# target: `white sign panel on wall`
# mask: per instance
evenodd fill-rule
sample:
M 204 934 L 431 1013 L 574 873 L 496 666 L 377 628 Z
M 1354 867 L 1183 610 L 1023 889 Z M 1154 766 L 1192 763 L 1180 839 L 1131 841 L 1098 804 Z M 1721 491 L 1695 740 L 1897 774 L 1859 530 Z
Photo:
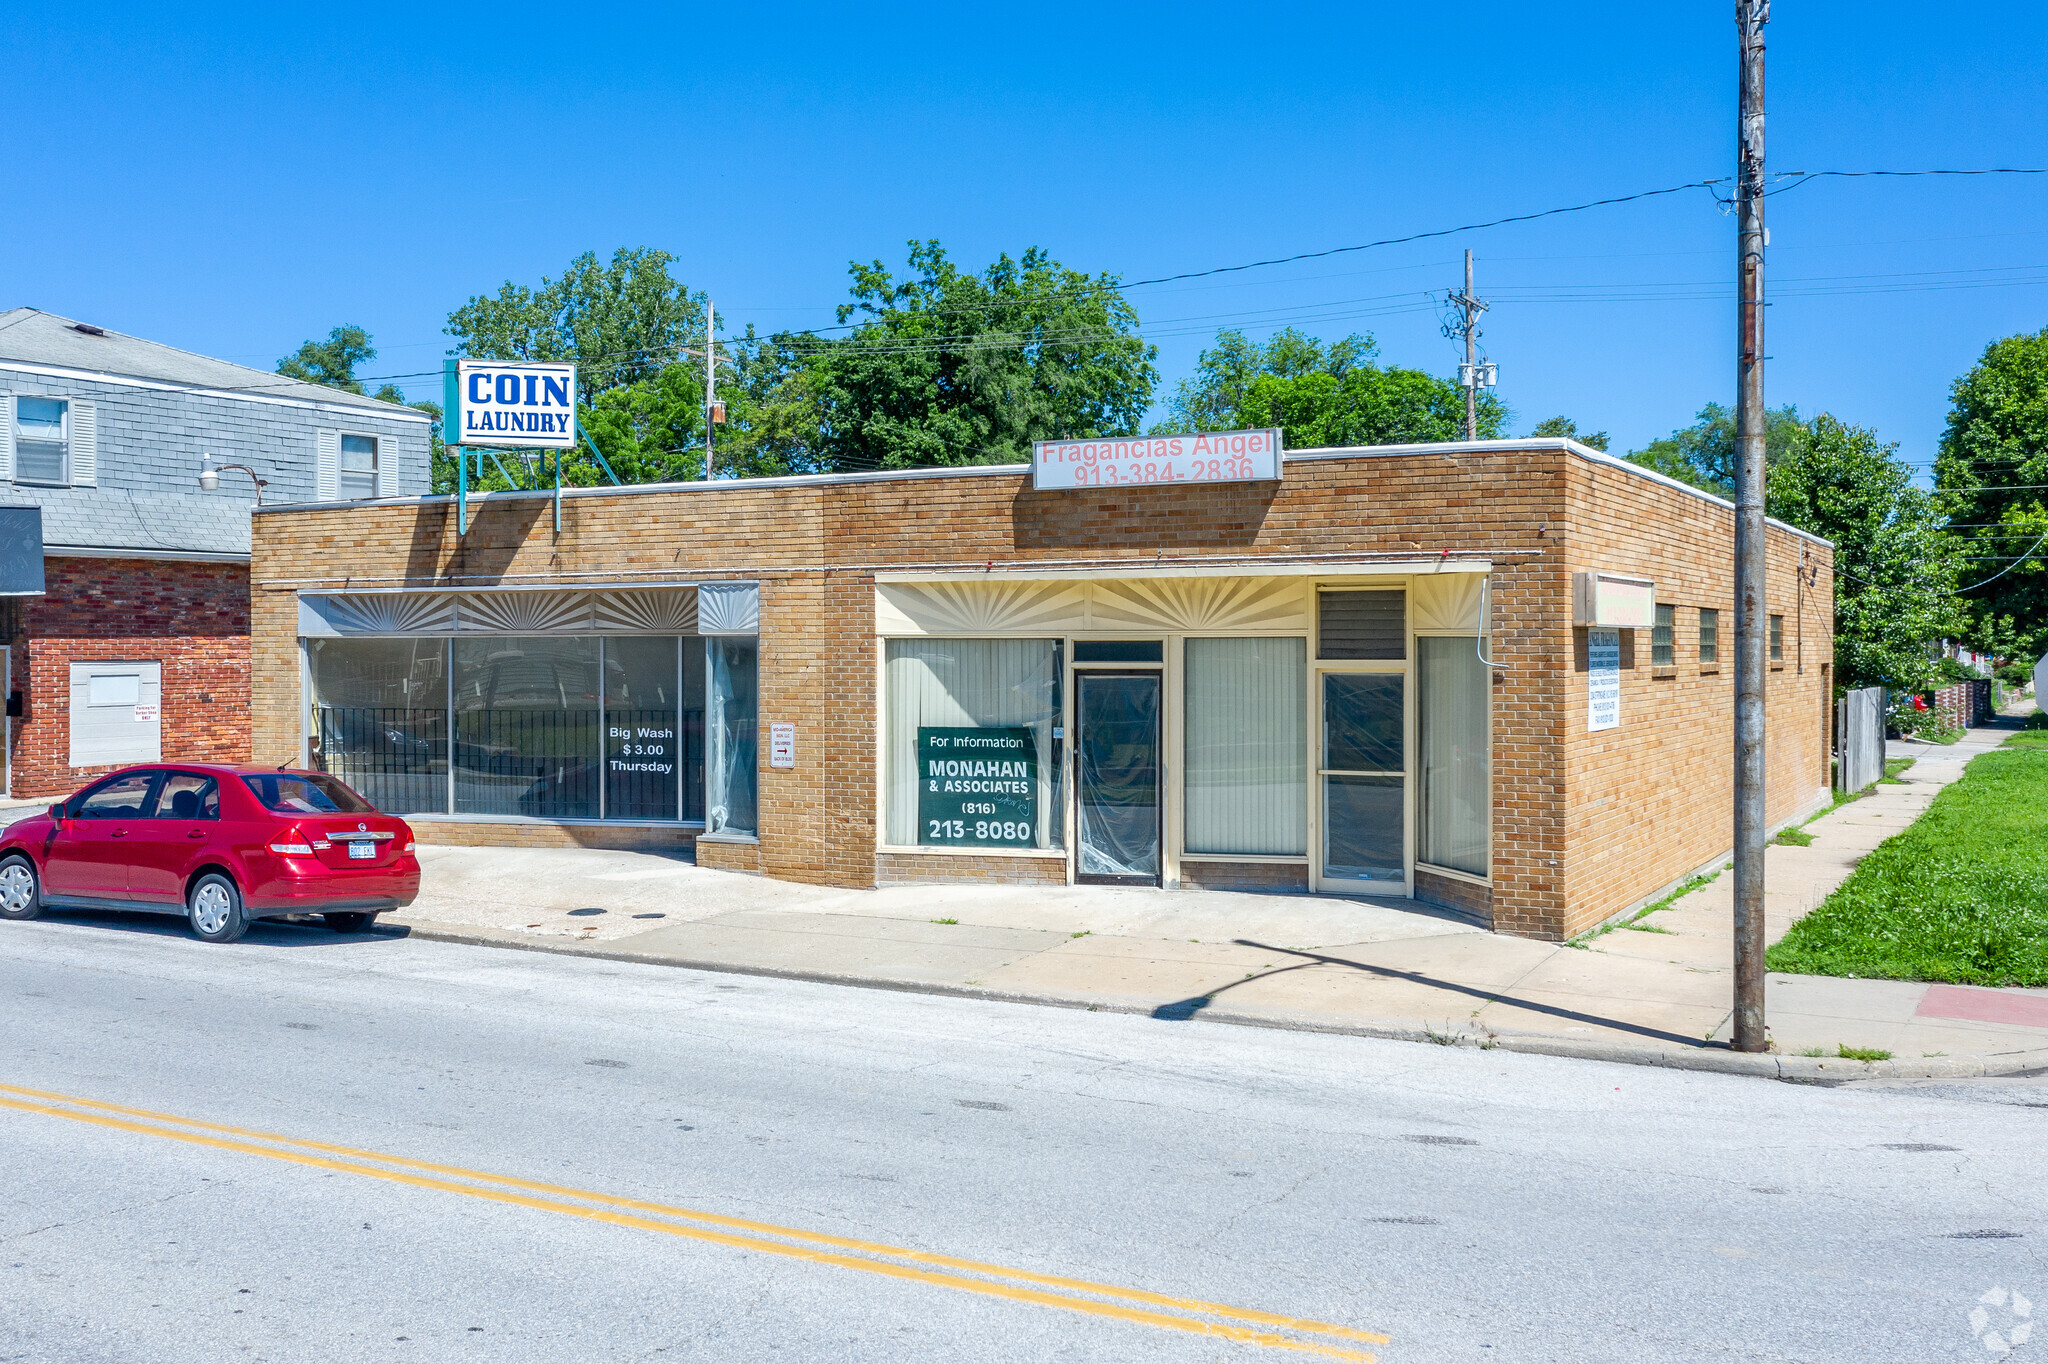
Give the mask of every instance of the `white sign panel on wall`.
M 1281 431 L 1274 429 L 1174 436 L 1107 438 L 1034 442 L 1032 458 L 1033 484 L 1035 490 L 1148 486 L 1194 483 L 1269 481 L 1281 478 Z
M 770 767 L 775 768 L 795 768 L 795 725 L 791 723 L 772 723 L 770 727 Z
M 1587 631 L 1588 649 L 1588 731 L 1600 731 L 1618 727 L 1620 702 L 1620 636 L 1617 630 L 1592 629 Z
M 508 362 L 459 359 L 449 373 L 445 394 L 444 442 L 476 447 L 573 448 L 577 442 L 575 419 L 576 367 L 573 363 Z

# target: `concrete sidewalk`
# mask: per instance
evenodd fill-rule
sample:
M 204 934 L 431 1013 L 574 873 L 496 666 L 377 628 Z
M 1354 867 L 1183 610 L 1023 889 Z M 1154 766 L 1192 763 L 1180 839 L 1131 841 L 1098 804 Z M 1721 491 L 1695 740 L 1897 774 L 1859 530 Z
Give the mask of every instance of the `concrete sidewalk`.
M 1810 1079 L 2001 1074 L 2048 1066 L 2048 991 L 1979 989 L 1898 982 L 1772 975 L 1769 1008 L 1776 1054 L 1750 1057 L 1726 1051 L 1732 987 L 1732 903 L 1724 874 L 1641 923 L 1566 946 L 1498 936 L 1402 901 L 1077 887 L 913 886 L 855 893 L 728 874 L 646 854 L 436 847 L 421 850 L 427 883 L 416 905 L 385 920 L 429 937 L 865 985 L 1259 1025 L 1306 1028 Z M 1811 846 L 1770 846 L 1767 911 L 1772 942 L 1837 886 L 1862 856 L 1912 822 L 1969 759 L 2000 744 L 2015 722 L 2008 719 L 1949 746 L 1912 745 L 1916 764 L 1902 780 L 1810 823 Z M 1891 1051 L 1887 1063 L 1834 1060 L 1839 1045 Z

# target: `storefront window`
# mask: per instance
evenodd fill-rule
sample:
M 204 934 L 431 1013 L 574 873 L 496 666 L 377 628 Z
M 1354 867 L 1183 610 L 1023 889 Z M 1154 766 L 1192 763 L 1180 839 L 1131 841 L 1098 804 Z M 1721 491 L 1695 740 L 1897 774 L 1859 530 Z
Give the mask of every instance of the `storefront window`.
M 1306 699 L 1306 641 L 1299 639 L 1188 639 L 1185 644 L 1185 845 L 1190 854 L 1301 855 L 1307 852 Z
M 599 816 L 599 774 L 603 760 L 599 640 L 586 637 L 487 637 L 453 641 L 455 696 L 455 812 L 559 819 Z
M 705 640 L 710 682 L 706 721 L 709 793 L 708 832 L 757 833 L 757 642 L 754 638 L 715 637 Z
M 447 812 L 448 731 L 447 641 L 439 639 L 314 639 L 307 644 L 313 707 L 313 764 L 356 789 L 381 810 L 395 814 Z
M 1488 874 L 1490 790 L 1488 732 L 1488 668 L 1478 657 L 1475 637 L 1418 638 L 1418 702 L 1420 714 L 1420 769 L 1418 861 L 1483 877 Z
M 885 839 L 895 845 L 1055 848 L 1064 846 L 1060 786 L 1061 744 L 1053 735 L 1060 715 L 1061 642 L 1049 639 L 908 639 L 887 641 L 885 652 Z
M 604 737 L 604 817 L 616 820 L 702 819 L 703 697 L 704 656 L 694 641 L 680 641 L 673 637 L 620 637 L 605 640 Z

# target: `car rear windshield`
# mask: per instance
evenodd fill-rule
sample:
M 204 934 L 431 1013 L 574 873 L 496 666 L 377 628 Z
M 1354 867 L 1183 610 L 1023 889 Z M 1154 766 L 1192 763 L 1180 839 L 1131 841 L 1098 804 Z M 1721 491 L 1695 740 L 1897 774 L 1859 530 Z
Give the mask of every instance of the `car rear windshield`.
M 376 813 L 373 807 L 340 782 L 321 774 L 278 773 L 243 775 L 244 783 L 269 810 L 285 814 Z

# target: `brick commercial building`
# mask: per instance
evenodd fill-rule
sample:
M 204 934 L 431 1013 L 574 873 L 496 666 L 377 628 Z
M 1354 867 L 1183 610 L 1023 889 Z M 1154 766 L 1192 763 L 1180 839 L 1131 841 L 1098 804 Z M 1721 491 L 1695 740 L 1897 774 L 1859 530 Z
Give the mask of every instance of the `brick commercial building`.
M 0 794 L 32 798 L 67 794 L 91 775 L 135 760 L 241 761 L 249 743 L 249 510 L 260 476 L 270 499 L 304 501 L 421 492 L 428 486 L 426 413 L 216 360 L 24 307 L 0 313 L 0 606 L 0 689 L 9 699 L 0 735 Z M 202 459 L 255 470 L 222 472 L 211 490 L 200 486 Z
M 1533 440 L 1289 452 L 1277 481 L 1035 491 L 1029 470 L 1002 467 L 575 490 L 557 531 L 544 493 L 474 497 L 466 535 L 446 497 L 265 509 L 256 516 L 252 576 L 254 757 L 325 765 L 438 841 L 694 847 L 701 864 L 853 888 L 914 881 L 1105 882 L 1413 897 L 1463 910 L 1505 932 L 1552 939 L 1581 931 L 1725 855 L 1731 841 L 1732 513 L 1729 504 L 1569 441 Z M 1831 546 L 1774 523 L 1769 532 L 1769 819 L 1783 824 L 1829 799 Z

